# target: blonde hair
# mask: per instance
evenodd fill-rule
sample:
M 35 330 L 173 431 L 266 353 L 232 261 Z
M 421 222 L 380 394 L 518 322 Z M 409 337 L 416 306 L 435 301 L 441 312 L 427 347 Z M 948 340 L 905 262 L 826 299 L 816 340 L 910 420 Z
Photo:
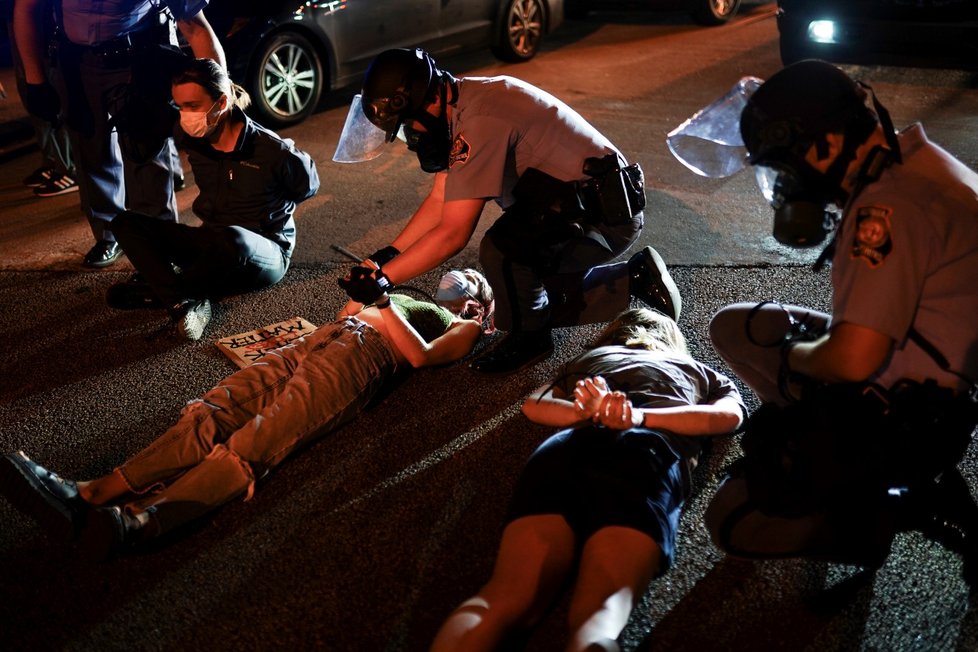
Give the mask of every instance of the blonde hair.
M 659 312 L 646 308 L 633 308 L 620 313 L 598 336 L 592 346 L 594 348 L 610 345 L 617 345 L 635 348 L 666 352 L 690 356 L 685 337 L 674 320 Z
M 460 318 L 476 320 L 482 323 L 485 335 L 495 332 L 494 319 L 495 305 L 493 289 L 483 274 L 474 269 L 466 268 L 459 270 L 471 284 L 474 291 L 470 293 L 464 298 L 455 303 L 452 307 Z
M 245 89 L 231 80 L 227 72 L 222 66 L 212 59 L 199 58 L 192 61 L 187 68 L 173 77 L 172 85 L 191 83 L 201 86 L 210 97 L 216 101 L 223 95 L 228 97 L 229 104 L 228 108 L 237 107 L 244 111 L 251 105 L 251 98 Z

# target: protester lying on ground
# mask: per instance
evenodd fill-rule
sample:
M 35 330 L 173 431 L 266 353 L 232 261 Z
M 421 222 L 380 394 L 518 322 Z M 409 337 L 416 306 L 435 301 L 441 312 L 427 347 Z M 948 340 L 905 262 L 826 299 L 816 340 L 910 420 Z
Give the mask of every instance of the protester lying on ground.
M 290 454 L 352 420 L 401 369 L 440 365 L 459 360 L 471 352 L 482 334 L 491 329 L 494 304 L 491 288 L 480 273 L 470 269 L 446 275 L 456 287 L 464 278 L 465 292 L 460 298 L 440 305 L 401 294 L 386 294 L 354 315 L 341 314 L 334 322 L 267 354 L 262 359 L 238 371 L 186 406 L 176 423 L 151 444 L 110 473 L 92 481 L 74 481 L 59 477 L 18 452 L 0 457 L 0 493 L 57 538 L 79 535 L 81 552 L 93 558 L 104 558 L 199 518 L 237 496 L 251 497 L 256 483 Z
M 616 640 L 651 579 L 667 570 L 673 559 L 681 509 L 690 491 L 691 475 L 707 435 L 729 434 L 738 428 L 745 412 L 738 390 L 729 379 L 690 357 L 681 331 L 672 319 L 644 307 L 625 311 L 609 325 L 587 352 L 567 364 L 555 382 L 530 395 L 522 409 L 533 422 L 567 428 L 550 437 L 534 452 L 518 480 L 491 579 L 475 596 L 463 602 L 444 622 L 432 646 L 433 652 L 506 649 L 507 638 L 535 625 L 551 606 L 569 577 L 576 577 L 570 604 L 568 650 L 618 650 Z

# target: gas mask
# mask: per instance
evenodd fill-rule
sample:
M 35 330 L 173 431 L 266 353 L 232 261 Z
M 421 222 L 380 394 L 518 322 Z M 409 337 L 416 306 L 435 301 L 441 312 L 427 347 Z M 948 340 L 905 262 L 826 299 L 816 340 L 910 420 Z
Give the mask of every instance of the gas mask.
M 762 194 L 774 210 L 773 234 L 778 243 L 797 248 L 806 248 L 820 244 L 834 227 L 838 211 L 837 188 L 830 188 L 828 183 L 813 171 L 799 174 L 792 167 L 781 165 L 776 166 L 756 165 L 755 177 Z
M 425 131 L 416 130 L 406 125 L 402 127 L 405 142 L 409 150 L 416 154 L 420 165 L 423 171 L 429 173 L 436 173 L 447 169 L 449 164 L 449 156 L 452 144 L 451 133 L 447 120 L 437 118 L 425 113 L 414 118 L 425 127 Z
M 810 60 L 786 67 L 767 82 L 751 77 L 744 77 L 726 94 L 697 113 L 668 134 L 667 143 L 674 156 L 695 173 L 712 178 L 725 178 L 750 165 L 754 167 L 756 180 L 763 195 L 775 211 L 773 233 L 778 242 L 793 247 L 809 247 L 819 245 L 837 224 L 841 209 L 849 198 L 842 185 L 858 148 L 878 123 L 864 101 L 870 96 L 884 126 L 892 132 L 892 126 L 870 90 L 855 82 L 831 64 Z M 843 139 L 830 164 L 820 171 L 811 166 L 807 157 L 814 155 L 822 162 L 830 155 L 829 134 L 840 134 Z

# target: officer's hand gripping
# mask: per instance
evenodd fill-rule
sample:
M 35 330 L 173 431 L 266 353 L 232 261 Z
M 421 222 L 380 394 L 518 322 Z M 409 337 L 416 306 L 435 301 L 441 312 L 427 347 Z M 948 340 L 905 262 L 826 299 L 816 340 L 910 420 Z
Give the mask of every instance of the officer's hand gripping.
M 388 277 L 377 269 L 374 277 L 375 270 L 360 266 L 354 266 L 346 277 L 338 279 L 338 284 L 352 300 L 364 304 L 372 304 L 392 287 Z

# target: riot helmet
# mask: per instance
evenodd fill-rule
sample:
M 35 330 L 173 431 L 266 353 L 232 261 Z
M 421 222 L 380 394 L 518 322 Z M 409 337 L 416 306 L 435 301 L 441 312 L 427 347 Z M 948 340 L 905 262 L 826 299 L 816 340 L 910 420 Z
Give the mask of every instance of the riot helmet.
M 835 66 L 819 60 L 805 60 L 786 67 L 767 80 L 749 98 L 740 118 L 740 132 L 747 151 L 747 162 L 753 166 L 761 191 L 775 210 L 774 235 L 779 242 L 794 247 L 805 247 L 819 244 L 833 225 L 833 214 L 844 205 L 848 195 L 841 185 L 859 146 L 864 143 L 878 124 L 877 115 L 867 106 L 868 90 Z M 842 134 L 841 151 L 824 172 L 814 168 L 805 159 L 813 146 L 818 158 L 828 157 L 829 133 Z
M 399 135 L 417 155 L 422 169 L 429 173 L 447 169 L 451 143 L 450 128 L 445 108 L 450 89 L 453 103 L 458 93 L 454 76 L 439 69 L 430 55 L 422 49 L 402 49 L 387 50 L 378 55 L 367 70 L 361 93 L 354 101 L 347 119 L 349 128 L 345 127 L 333 159 L 342 162 L 354 162 L 375 157 L 379 151 L 378 139 L 363 124 L 363 117 L 383 134 L 383 142 L 392 142 Z M 437 117 L 429 113 L 426 108 L 440 96 L 441 110 Z M 418 122 L 423 129 L 414 129 L 407 121 Z M 370 147 L 370 152 L 358 152 L 361 147 Z M 444 84 L 446 91 L 439 94 L 439 90 Z
M 386 133 L 388 142 L 393 141 L 406 118 L 414 118 L 424 111 L 424 107 L 433 100 L 442 74 L 429 54 L 422 49 L 390 49 L 378 55 L 367 70 L 362 89 L 362 108 L 368 120 Z

